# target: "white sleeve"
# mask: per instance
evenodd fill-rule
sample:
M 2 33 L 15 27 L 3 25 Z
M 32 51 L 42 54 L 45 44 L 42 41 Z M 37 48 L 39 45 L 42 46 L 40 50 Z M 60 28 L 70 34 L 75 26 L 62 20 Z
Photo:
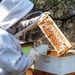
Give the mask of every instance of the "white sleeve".
M 13 40 L 15 40 L 16 43 L 18 41 L 14 39 L 16 38 L 11 39 L 8 34 L 8 33 L 4 31 L 3 30 L 1 34 L 0 32 L 0 62 L 4 68 L 8 71 L 12 73 L 18 74 L 23 73 L 32 65 L 32 63 L 28 57 L 24 55 L 20 54 L 22 53 L 16 50 L 19 49 L 15 46 L 17 46 L 14 42 Z M 0 29 L 0 31 L 1 31 L 1 30 Z

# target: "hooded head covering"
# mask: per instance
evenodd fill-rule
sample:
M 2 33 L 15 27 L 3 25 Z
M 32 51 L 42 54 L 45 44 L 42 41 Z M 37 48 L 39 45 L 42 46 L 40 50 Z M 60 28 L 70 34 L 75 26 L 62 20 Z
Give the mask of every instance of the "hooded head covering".
M 33 7 L 35 5 L 29 0 L 2 0 L 2 2 L 0 4 L 0 27 L 6 30 L 8 29 L 16 23 L 26 15 L 28 14 Z

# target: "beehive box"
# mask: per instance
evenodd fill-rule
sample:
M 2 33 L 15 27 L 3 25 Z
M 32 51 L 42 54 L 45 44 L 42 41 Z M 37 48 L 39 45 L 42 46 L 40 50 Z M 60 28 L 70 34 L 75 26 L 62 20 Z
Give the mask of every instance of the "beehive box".
M 35 66 L 33 65 L 30 70 L 29 68 L 26 73 L 26 75 L 75 75 L 75 63 L 74 65 L 75 61 L 75 50 L 70 50 L 66 52 L 63 56 L 59 57 L 57 56 L 57 52 L 54 50 L 52 50 L 48 52 L 47 55 L 48 56 L 44 56 L 40 57 L 40 58 L 35 64 Z
M 47 38 L 55 49 L 57 52 L 59 57 L 60 56 L 62 55 L 65 54 L 65 52 L 69 50 L 72 46 L 71 44 L 61 31 L 56 24 L 52 19 L 50 16 L 43 14 L 42 18 L 39 20 L 38 25 Z

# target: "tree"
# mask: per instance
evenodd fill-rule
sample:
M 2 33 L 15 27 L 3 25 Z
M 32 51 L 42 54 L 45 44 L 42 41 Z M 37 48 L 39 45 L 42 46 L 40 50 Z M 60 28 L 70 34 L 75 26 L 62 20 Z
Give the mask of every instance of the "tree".
M 74 10 L 75 6 L 75 0 L 31 0 L 34 4 L 35 5 L 34 10 L 35 11 L 36 10 L 40 10 L 44 12 L 48 12 L 46 11 L 50 12 L 53 19 L 56 20 L 56 21 L 59 25 L 59 22 L 63 28 L 64 24 L 68 24 L 70 22 L 74 21 L 75 17 L 75 8 Z

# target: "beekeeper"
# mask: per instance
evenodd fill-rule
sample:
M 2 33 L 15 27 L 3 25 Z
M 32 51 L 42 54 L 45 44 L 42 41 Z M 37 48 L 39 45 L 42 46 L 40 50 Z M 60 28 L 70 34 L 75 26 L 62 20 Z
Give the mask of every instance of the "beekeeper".
M 35 48 L 32 48 L 28 54 L 27 55 L 23 55 L 22 50 L 22 49 L 19 42 L 13 35 L 6 31 L 8 29 L 16 23 L 26 15 L 27 15 L 28 12 L 32 9 L 34 5 L 33 4 L 30 0 L 2 0 L 2 2 L 0 4 L 0 75 L 25 75 L 25 71 L 33 64 L 38 60 L 41 55 L 45 55 L 47 51 L 48 46 L 46 45 L 41 45 Z

